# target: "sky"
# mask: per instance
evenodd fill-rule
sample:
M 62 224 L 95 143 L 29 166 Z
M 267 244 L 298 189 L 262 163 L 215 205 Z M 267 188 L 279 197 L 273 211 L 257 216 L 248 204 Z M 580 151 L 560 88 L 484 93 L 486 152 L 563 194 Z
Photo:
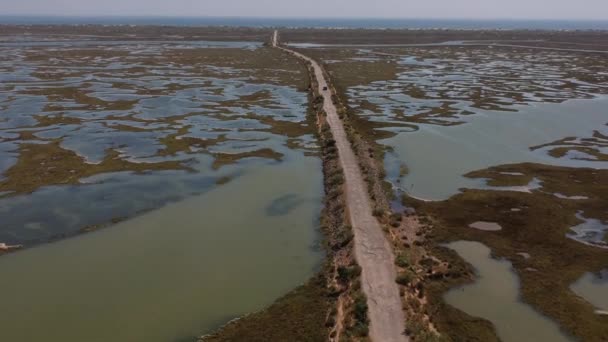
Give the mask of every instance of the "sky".
M 263 17 L 326 17 L 337 18 L 341 17 L 426 18 L 497 19 L 573 19 L 608 20 L 608 0 L 0 0 L 0 15 L 52 15 L 75 16 L 230 16 Z

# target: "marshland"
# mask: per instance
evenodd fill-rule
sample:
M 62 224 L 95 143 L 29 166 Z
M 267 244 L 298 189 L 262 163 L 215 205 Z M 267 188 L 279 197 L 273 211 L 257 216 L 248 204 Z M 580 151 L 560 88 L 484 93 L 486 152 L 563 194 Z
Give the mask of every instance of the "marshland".
M 0 28 L 0 289 L 2 337 L 12 340 L 87 341 L 368 341 L 374 336 L 365 264 L 356 255 L 362 233 L 347 197 L 354 184 L 333 119 L 339 118 L 371 204 L 370 210 L 390 248 L 403 316 L 403 338 L 415 341 L 576 341 L 603 341 L 608 335 L 608 131 L 608 48 L 606 31 L 310 29 L 278 28 L 276 47 L 272 43 L 274 28 L 135 26 L 5 25 Z M 308 61 L 296 54 L 310 58 L 322 68 L 323 80 Z M 328 101 L 336 108 L 335 118 L 327 110 Z

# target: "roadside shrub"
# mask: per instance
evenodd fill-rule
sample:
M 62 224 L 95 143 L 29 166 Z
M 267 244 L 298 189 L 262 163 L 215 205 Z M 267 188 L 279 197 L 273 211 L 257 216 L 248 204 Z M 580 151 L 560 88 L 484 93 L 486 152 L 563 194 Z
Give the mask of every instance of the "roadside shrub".
M 437 263 L 433 259 L 429 258 L 425 258 L 421 260 L 420 261 L 420 265 L 426 268 L 430 268 Z
M 328 198 L 328 200 L 334 200 L 338 198 L 342 193 L 341 189 L 331 189 L 327 196 Z
M 401 222 L 402 220 L 402 215 L 399 213 L 395 213 L 391 214 L 391 220 L 393 220 Z
M 369 330 L 368 326 L 369 322 L 368 317 L 368 308 L 366 298 L 363 294 L 359 294 L 354 298 L 353 311 L 353 318 L 354 320 L 353 325 L 348 328 L 348 335 L 362 337 L 369 335 Z
M 340 266 L 337 268 L 338 280 L 342 282 L 346 282 L 349 278 L 349 275 L 348 268 L 344 266 Z
M 341 174 L 337 174 L 329 178 L 328 183 L 330 186 L 334 186 L 343 184 L 344 182 L 344 178 Z
M 333 139 L 327 139 L 325 142 L 325 147 L 331 147 L 336 145 L 336 141 Z
M 383 169 L 379 171 L 379 175 L 378 175 L 380 179 L 385 179 L 387 176 L 387 174 L 385 170 Z
M 367 314 L 368 308 L 366 299 L 364 295 L 360 295 L 355 298 L 355 300 L 353 310 L 355 320 L 359 323 L 367 325 L 368 319 Z
M 392 213 L 390 217 L 390 225 L 396 228 L 400 226 L 402 221 L 402 215 L 399 213 Z
M 368 336 L 369 332 L 369 327 L 366 325 L 359 323 L 352 328 L 352 334 L 359 337 L 363 337 Z
M 397 276 L 396 281 L 399 284 L 405 286 L 409 285 L 410 283 L 413 279 L 413 275 L 409 272 L 405 271 L 407 272 L 402 272 Z
M 342 282 L 346 282 L 360 275 L 361 271 L 361 270 L 360 266 L 356 265 L 352 265 L 354 266 L 347 267 L 343 266 L 339 266 L 337 270 L 338 275 L 338 279 Z
M 335 298 L 339 297 L 342 292 L 342 290 L 341 289 L 337 287 L 332 285 L 328 290 L 327 295 L 330 298 Z
M 406 335 L 411 336 L 418 336 L 423 330 L 424 332 L 424 328 L 420 322 L 414 318 L 410 319 L 408 322 L 405 332 Z
M 330 146 L 325 149 L 327 150 L 325 150 L 328 155 L 335 155 L 337 152 L 337 148 L 334 146 Z
M 402 254 L 401 254 L 396 257 L 395 264 L 400 267 L 405 268 L 409 267 L 410 263 L 409 264 L 409 260 L 406 255 Z
M 350 231 L 342 231 L 337 235 L 336 240 L 337 240 L 335 246 L 334 244 L 334 249 L 339 249 L 344 247 L 350 243 L 354 237 L 354 234 Z
M 335 325 L 336 323 L 335 318 L 332 316 L 331 316 L 327 318 L 325 326 L 327 327 L 331 327 Z

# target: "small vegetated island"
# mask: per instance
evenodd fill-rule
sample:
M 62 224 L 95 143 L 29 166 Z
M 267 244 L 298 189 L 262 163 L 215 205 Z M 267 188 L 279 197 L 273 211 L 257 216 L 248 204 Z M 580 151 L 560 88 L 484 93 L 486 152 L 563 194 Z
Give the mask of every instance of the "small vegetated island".
M 3 338 L 13 341 L 370 341 L 382 336 L 399 341 L 605 341 L 608 333 L 608 34 L 602 31 L 293 29 L 133 26 L 5 25 L 0 27 L 0 290 L 3 318 L 0 323 Z M 390 255 L 386 273 L 372 273 L 371 256 Z M 395 298 L 385 309 L 397 308 L 399 315 L 383 319 L 377 299 Z M 378 329 L 397 329 L 396 336 L 378 334 Z M 378 245 L 366 245 L 376 232 Z M 363 194 L 366 206 L 352 199 Z

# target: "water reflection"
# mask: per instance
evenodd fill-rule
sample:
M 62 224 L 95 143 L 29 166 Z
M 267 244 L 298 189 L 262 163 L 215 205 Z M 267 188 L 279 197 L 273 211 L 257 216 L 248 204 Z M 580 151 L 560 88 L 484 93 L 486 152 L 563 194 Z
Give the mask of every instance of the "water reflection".
M 559 166 L 608 168 L 608 162 L 583 160 L 567 158 L 555 158 L 540 150 L 531 151 L 529 147 L 560 139 L 566 136 L 583 136 L 598 129 L 607 130 L 604 108 L 608 105 L 608 98 L 603 97 L 593 100 L 574 100 L 559 104 L 538 104 L 534 106 L 520 108 L 518 112 L 505 114 L 500 112 L 486 111 L 474 117 L 469 123 L 457 126 L 421 125 L 419 132 L 403 133 L 380 142 L 394 148 L 394 153 L 388 156 L 408 164 L 409 173 L 400 179 L 400 186 L 413 196 L 427 199 L 438 200 L 445 199 L 454 194 L 461 188 L 486 188 L 483 180 L 464 178 L 466 173 L 496 165 L 525 162 L 534 162 Z M 397 170 L 390 170 L 387 174 L 399 177 Z M 389 167 L 400 163 L 393 162 L 385 164 Z
M 561 333 L 557 324 L 535 311 L 528 305 L 520 301 L 519 282 L 509 261 L 492 259 L 490 249 L 479 242 L 465 241 L 458 241 L 447 245 L 447 247 L 454 250 L 467 262 L 473 265 L 476 270 L 476 278 L 474 283 L 450 290 L 445 296 L 446 302 L 455 307 L 473 316 L 485 318 L 493 323 L 501 340 L 518 342 L 523 341 L 567 341 L 571 340 Z
M 321 256 L 315 247 L 322 186 L 319 160 L 312 157 L 303 157 L 278 165 L 251 164 L 241 177 L 198 196 L 156 210 L 119 224 L 111 228 L 0 257 L 0 294 L 3 316 L 0 325 L 3 340 L 12 341 L 145 341 L 164 342 L 193 337 L 209 331 L 228 320 L 262 308 L 304 281 L 313 274 Z M 278 198 L 290 196 L 294 193 L 312 200 L 302 201 L 277 215 L 269 215 L 268 208 L 276 204 Z
M 298 89 L 298 80 L 306 73 L 295 60 L 285 59 L 280 52 L 262 48 L 261 43 L 224 42 L 100 41 L 65 40 L 61 41 L 0 43 L 0 212 L 3 223 L 0 227 L 0 242 L 27 245 L 67 236 L 126 218 L 212 189 L 216 182 L 241 176 L 250 160 L 230 158 L 230 154 L 241 154 L 247 158 L 264 157 L 257 151 L 266 150 L 286 161 L 314 151 L 318 148 L 305 119 L 308 100 L 305 92 Z M 138 172 L 123 165 L 158 164 L 172 161 L 182 168 L 165 167 L 151 168 L 156 171 Z M 109 160 L 113 166 L 99 168 L 103 175 L 67 181 L 69 174 L 92 174 L 86 171 Z M 10 180 L 7 172 L 19 165 L 21 170 L 38 170 L 27 179 L 20 179 L 14 169 Z M 52 154 L 43 155 L 27 144 L 57 145 Z M 71 163 L 54 162 L 51 167 L 48 160 L 66 160 L 67 155 Z M 221 169 L 213 162 L 223 157 Z M 260 61 L 271 63 L 272 67 L 260 66 Z
M 571 286 L 571 289 L 577 294 L 585 299 L 605 315 L 608 315 L 608 270 L 604 270 L 596 274 L 592 273 L 587 273 Z

